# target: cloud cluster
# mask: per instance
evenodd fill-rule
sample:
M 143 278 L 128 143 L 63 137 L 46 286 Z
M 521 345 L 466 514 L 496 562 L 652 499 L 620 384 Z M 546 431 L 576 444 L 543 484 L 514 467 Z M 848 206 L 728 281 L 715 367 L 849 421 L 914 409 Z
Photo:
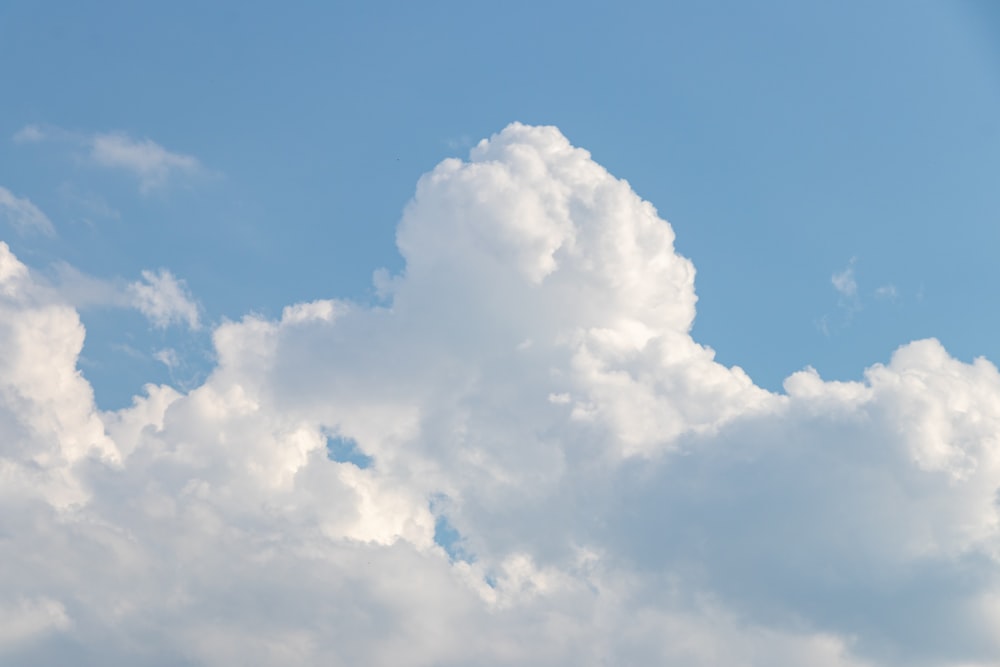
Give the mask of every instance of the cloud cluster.
M 0 503 L 4 560 L 0 581 L 0 659 L 11 664 L 152 665 L 749 665 L 774 666 L 991 665 L 1000 660 L 1000 529 L 996 501 L 1000 478 L 1000 373 L 985 359 L 962 364 L 931 339 L 908 344 L 853 383 L 825 382 L 809 369 L 788 377 L 782 395 L 759 389 L 741 369 L 722 366 L 689 335 L 695 313 L 694 266 L 674 251 L 672 230 L 651 206 L 552 128 L 514 125 L 472 149 L 469 161 L 447 160 L 422 178 L 398 228 L 403 273 L 376 277 L 386 305 L 370 308 L 333 299 L 289 306 L 277 321 L 249 315 L 212 332 L 219 364 L 203 384 L 186 393 L 153 384 L 126 410 L 100 413 L 76 363 L 85 333 L 73 308 L 48 301 L 6 246 L 0 246 Z M 167 297 L 149 300 L 150 312 L 189 319 L 191 314 Z M 146 286 L 165 296 L 169 273 L 145 275 Z M 338 455 L 346 442 L 366 463 Z

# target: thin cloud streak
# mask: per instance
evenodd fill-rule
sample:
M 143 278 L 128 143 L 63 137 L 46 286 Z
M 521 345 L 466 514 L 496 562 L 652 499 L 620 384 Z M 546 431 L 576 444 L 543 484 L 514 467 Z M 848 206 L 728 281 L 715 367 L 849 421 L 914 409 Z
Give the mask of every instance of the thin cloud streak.
M 171 152 L 149 139 L 136 140 L 123 133 L 96 134 L 90 141 L 91 149 L 90 156 L 94 163 L 104 167 L 120 169 L 131 173 L 139 179 L 141 191 L 145 193 L 166 186 L 171 179 L 179 175 L 199 173 L 202 169 L 200 162 L 193 156 Z
M 86 161 L 96 166 L 130 173 L 139 183 L 140 192 L 146 194 L 166 188 L 170 183 L 181 178 L 189 178 L 207 174 L 207 170 L 195 156 L 171 151 L 149 138 L 138 139 L 123 131 L 115 131 L 89 134 L 69 131 L 58 127 L 32 124 L 24 127 L 12 136 L 12 141 L 21 144 L 51 142 L 72 144 L 84 149 Z
M 20 234 L 32 232 L 38 232 L 46 236 L 52 237 L 56 235 L 55 228 L 50 219 L 34 204 L 28 199 L 15 196 L 10 190 L 0 186 L 0 218 L 5 220 Z

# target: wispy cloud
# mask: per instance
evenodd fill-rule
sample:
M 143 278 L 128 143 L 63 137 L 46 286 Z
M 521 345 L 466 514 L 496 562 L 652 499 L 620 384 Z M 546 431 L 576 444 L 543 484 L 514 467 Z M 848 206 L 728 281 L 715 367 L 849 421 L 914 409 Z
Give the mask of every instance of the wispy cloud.
M 858 292 L 858 287 L 854 272 L 854 265 L 856 260 L 852 258 L 849 264 L 846 268 L 839 272 L 834 273 L 831 277 L 831 283 L 839 294 L 845 299 L 856 299 Z
M 894 299 L 898 296 L 897 288 L 892 284 L 887 284 L 877 288 L 874 292 L 876 298 L 884 300 L 889 299 L 889 300 Z
M 157 272 L 146 270 L 142 272 L 143 281 L 137 281 L 128 285 L 128 293 L 131 298 L 131 304 L 148 318 L 157 328 L 165 328 L 172 324 L 185 324 L 192 329 L 198 329 L 200 325 L 198 305 L 191 296 L 183 280 L 178 280 L 169 270 L 162 269 Z
M 166 366 L 171 371 L 178 367 L 180 360 L 176 350 L 172 348 L 164 348 L 154 353 L 153 358 Z
M 49 218 L 34 204 L 29 199 L 17 197 L 5 187 L 0 187 L 0 218 L 4 219 L 20 233 L 33 232 L 39 232 L 50 237 L 55 235 L 55 229 Z
M 57 303 L 66 304 L 78 309 L 105 308 L 120 308 L 137 310 L 148 319 L 153 328 L 164 329 L 173 325 L 184 325 L 193 331 L 201 328 L 201 306 L 190 292 L 184 280 L 178 278 L 168 269 L 142 270 L 140 280 L 128 282 L 120 278 L 101 278 L 81 271 L 68 263 L 62 262 L 52 265 L 49 276 L 37 275 L 33 279 L 49 294 L 47 301 Z
M 145 193 L 163 187 L 175 176 L 185 174 L 195 174 L 202 170 L 200 162 L 194 156 L 171 152 L 150 139 L 135 140 L 122 132 L 95 135 L 90 141 L 90 157 L 95 164 L 109 168 L 119 169 L 132 173 L 139 181 L 141 191 Z
M 208 172 L 195 156 L 169 150 L 160 144 L 148 138 L 135 138 L 123 130 L 89 134 L 74 132 L 55 127 L 32 124 L 24 127 L 12 136 L 12 140 L 18 144 L 53 142 L 73 144 L 85 151 L 84 160 L 96 166 L 127 172 L 138 180 L 140 191 L 145 194 L 165 187 L 177 178 L 194 176 Z

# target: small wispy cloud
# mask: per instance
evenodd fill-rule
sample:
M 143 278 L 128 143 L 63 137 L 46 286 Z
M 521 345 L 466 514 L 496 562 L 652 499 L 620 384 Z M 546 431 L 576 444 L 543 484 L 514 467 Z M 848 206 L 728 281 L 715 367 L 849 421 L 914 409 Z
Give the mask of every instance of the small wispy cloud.
M 189 155 L 171 152 L 150 139 L 135 140 L 124 133 L 115 132 L 95 135 L 90 141 L 90 158 L 100 166 L 128 171 L 138 178 L 141 192 L 145 193 L 165 186 L 171 178 L 177 175 L 198 173 L 202 168 L 197 158 Z
M 852 258 L 848 266 L 843 270 L 832 275 L 831 282 L 838 293 L 845 299 L 853 299 L 857 297 L 858 287 L 854 272 L 855 259 Z
M 6 220 L 18 233 L 39 232 L 47 236 L 55 236 L 55 228 L 49 218 L 34 204 L 27 198 L 18 197 L 4 187 L 0 187 L 0 219 Z
M 91 134 L 74 132 L 55 127 L 32 124 L 24 127 L 12 136 L 12 141 L 20 144 L 49 142 L 68 143 L 83 149 L 85 153 L 82 159 L 97 166 L 128 172 L 138 180 L 140 191 L 144 194 L 163 188 L 178 177 L 198 175 L 207 171 L 195 156 L 172 151 L 148 138 L 136 139 L 123 130 Z
M 179 366 L 180 360 L 176 350 L 172 348 L 164 348 L 154 353 L 153 358 L 166 366 L 168 370 L 173 370 Z
M 177 279 L 169 270 L 161 269 L 157 272 L 146 270 L 142 271 L 142 280 L 129 284 L 127 290 L 131 298 L 131 305 L 140 311 L 158 328 L 165 328 L 172 324 L 186 324 L 191 329 L 198 329 L 200 326 L 198 305 L 190 294 L 184 281 Z
M 855 273 L 856 257 L 852 257 L 845 268 L 832 274 L 831 283 L 838 294 L 838 306 L 845 314 L 846 319 L 849 323 L 855 312 L 861 310 L 861 300 L 858 282 Z
M 855 272 L 856 257 L 852 257 L 845 268 L 835 272 L 831 275 L 830 282 L 838 295 L 837 305 L 841 315 L 836 318 L 836 323 L 830 314 L 825 314 L 813 323 L 824 336 L 830 336 L 834 331 L 845 328 L 850 325 L 855 314 L 861 310 L 861 299 L 859 293 L 859 287 Z
M 874 292 L 876 299 L 887 300 L 895 299 L 898 295 L 897 288 L 892 283 L 878 287 Z
M 26 126 L 13 135 L 12 139 L 16 143 L 35 143 L 43 141 L 48 138 L 48 133 L 39 125 L 32 124 Z

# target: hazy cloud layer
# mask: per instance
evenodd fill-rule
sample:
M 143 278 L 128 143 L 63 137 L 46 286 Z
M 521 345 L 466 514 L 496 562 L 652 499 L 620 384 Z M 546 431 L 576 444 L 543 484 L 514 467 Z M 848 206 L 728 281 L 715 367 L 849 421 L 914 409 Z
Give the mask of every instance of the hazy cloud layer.
M 724 367 L 689 335 L 695 312 L 694 267 L 674 250 L 672 229 L 655 210 L 553 129 L 513 125 L 473 149 L 469 161 L 447 160 L 421 179 L 396 236 L 406 263 L 401 275 L 376 278 L 387 305 L 373 309 L 335 300 L 289 306 L 276 322 L 251 315 L 214 329 L 218 365 L 203 385 L 187 393 L 152 385 L 129 409 L 101 414 L 75 364 L 85 335 L 76 312 L 34 288 L 30 272 L 0 244 L 0 462 L 4 565 L 0 574 L 0 658 L 12 664 L 149 665 L 758 665 L 762 666 L 989 665 L 1000 662 L 1000 548 L 996 497 L 1000 479 L 1000 373 L 985 359 L 962 364 L 931 339 L 908 344 L 853 383 L 825 382 L 809 369 L 788 377 L 783 395 L 759 389 L 741 369 Z M 197 324 L 170 291 L 172 275 L 144 275 L 150 312 Z M 330 458 L 334 443 L 350 443 L 371 465 Z

